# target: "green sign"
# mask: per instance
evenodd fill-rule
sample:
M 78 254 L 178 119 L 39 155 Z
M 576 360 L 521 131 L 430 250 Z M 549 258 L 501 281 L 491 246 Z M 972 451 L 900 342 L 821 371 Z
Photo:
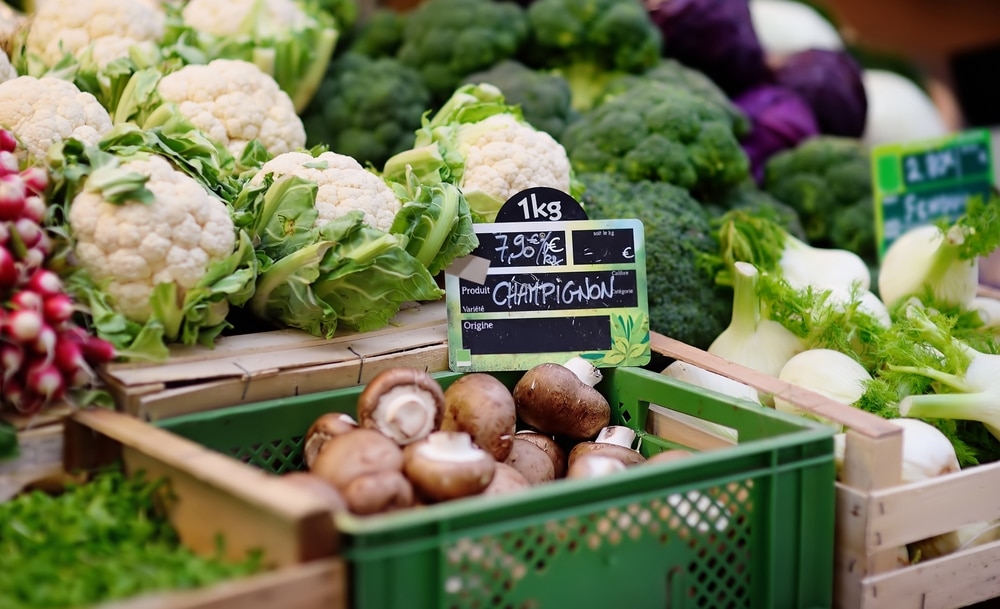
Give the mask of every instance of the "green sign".
M 974 130 L 947 137 L 903 144 L 890 144 L 877 147 L 872 152 L 873 187 L 876 227 L 879 255 L 883 255 L 890 245 L 905 232 L 915 227 L 932 223 L 940 219 L 955 220 L 965 212 L 967 199 L 972 196 L 988 196 L 993 186 L 993 164 L 990 135 L 988 130 Z

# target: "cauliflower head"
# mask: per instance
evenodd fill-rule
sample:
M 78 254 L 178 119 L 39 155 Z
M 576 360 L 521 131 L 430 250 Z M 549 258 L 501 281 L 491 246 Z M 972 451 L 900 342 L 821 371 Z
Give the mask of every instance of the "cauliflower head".
M 384 232 L 389 232 L 394 219 L 402 204 L 392 190 L 381 178 L 367 170 L 352 157 L 331 152 L 325 152 L 315 157 L 305 152 L 288 152 L 277 156 L 266 162 L 251 180 L 251 184 L 259 185 L 267 174 L 274 174 L 275 179 L 288 174 L 314 182 L 318 187 L 315 207 L 318 214 L 316 226 L 321 226 L 354 210 L 363 210 L 366 224 Z
M 56 65 L 67 52 L 79 58 L 87 53 L 97 66 L 102 67 L 116 59 L 128 56 L 129 48 L 135 45 L 154 45 L 163 37 L 166 17 L 164 12 L 154 3 L 148 1 L 96 0 L 48 0 L 39 5 L 31 20 L 25 44 L 27 54 L 36 56 L 46 65 Z
M 98 282 L 107 282 L 106 292 L 114 299 L 116 309 L 133 321 L 145 323 L 152 314 L 150 300 L 154 287 L 159 284 L 173 282 L 183 290 L 193 288 L 204 276 L 211 263 L 224 259 L 233 252 L 236 240 L 234 225 L 224 202 L 212 196 L 192 178 L 177 170 L 164 158 L 152 155 L 123 162 L 121 167 L 150 177 L 145 187 L 155 195 L 152 203 L 114 204 L 106 201 L 99 192 L 83 191 L 74 198 L 69 208 L 69 223 L 76 240 L 75 253 L 81 266 Z
M 22 76 L 0 83 L 0 126 L 11 130 L 20 141 L 28 156 L 35 158 L 44 158 L 51 146 L 56 143 L 72 137 L 94 146 L 112 126 L 112 121 L 107 111 L 92 94 L 80 91 L 72 82 L 50 77 Z
M 306 140 L 305 129 L 288 94 L 282 90 L 274 79 L 252 63 L 240 60 L 217 59 L 203 65 L 189 65 L 163 77 L 157 88 L 159 95 L 165 100 L 176 104 L 180 113 L 199 129 L 223 145 L 236 156 L 240 155 L 249 141 L 256 139 L 272 154 L 278 155 L 304 147 Z
M 501 204 L 518 192 L 531 187 L 550 187 L 569 193 L 571 184 L 571 166 L 566 151 L 550 134 L 535 129 L 511 114 L 496 114 L 479 122 L 461 125 L 457 131 L 456 142 L 458 150 L 465 159 L 465 168 L 459 185 L 472 204 L 478 193 L 483 193 Z
M 232 36 L 240 33 L 243 22 L 249 16 L 258 0 L 230 0 L 224 3 L 217 0 L 190 0 L 183 8 L 182 17 L 185 23 L 201 31 L 217 36 Z M 309 17 L 294 0 L 264 0 L 264 9 L 265 17 L 262 21 L 276 28 L 296 30 L 307 26 L 311 21 Z

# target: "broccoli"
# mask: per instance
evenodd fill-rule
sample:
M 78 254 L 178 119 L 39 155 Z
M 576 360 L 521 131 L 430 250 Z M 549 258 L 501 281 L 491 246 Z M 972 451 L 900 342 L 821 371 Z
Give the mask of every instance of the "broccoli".
M 613 172 L 622 174 L 632 180 L 650 180 L 666 182 L 690 190 L 695 197 L 706 197 L 741 183 L 749 177 L 749 162 L 732 130 L 729 116 L 717 106 L 688 91 L 653 81 L 639 83 L 626 95 L 620 95 L 583 114 L 565 130 L 562 141 L 576 172 Z
M 529 67 L 559 70 L 568 80 L 573 96 L 573 107 L 578 110 L 586 110 L 590 108 L 608 81 L 620 73 L 640 73 L 656 65 L 659 60 L 662 44 L 661 36 L 640 0 L 539 0 L 528 6 L 527 15 L 530 33 L 529 41 L 523 48 L 522 59 Z
M 751 126 L 747 117 L 712 80 L 702 73 L 687 67 L 673 59 L 664 58 L 656 65 L 642 74 L 623 74 L 612 79 L 605 88 L 596 103 L 600 104 L 609 99 L 628 92 L 644 80 L 651 80 L 675 87 L 680 87 L 703 98 L 707 101 L 717 105 L 728 114 L 731 120 L 734 133 L 739 137 L 747 134 Z
M 855 253 L 871 266 L 877 265 L 878 261 L 877 241 L 873 203 L 873 198 L 867 197 L 858 201 L 836 214 L 828 237 L 830 247 L 849 250 Z
M 358 20 L 359 6 L 357 0 L 315 0 L 315 8 L 325 11 L 334 17 L 338 30 L 342 31 L 346 31 L 354 26 Z M 312 9 L 312 6 L 307 7 Z
M 427 0 L 410 13 L 407 18 L 398 57 L 403 63 L 418 70 L 436 102 L 442 102 L 450 96 L 466 75 L 486 69 L 503 60 L 514 57 L 528 36 L 528 26 L 524 9 L 514 3 L 485 0 Z
M 384 57 L 395 57 L 402 43 L 406 20 L 405 14 L 389 9 L 380 8 L 372 12 L 368 19 L 351 30 L 347 37 L 345 48 L 347 51 L 375 58 Z
M 638 218 L 643 222 L 645 237 L 647 288 L 651 329 L 704 350 L 728 326 L 732 308 L 732 291 L 715 285 L 711 272 L 699 263 L 703 256 L 716 254 L 719 246 L 714 236 L 707 213 L 685 190 L 662 182 L 644 181 L 632 182 L 620 174 L 588 173 L 577 176 L 586 188 L 581 199 L 592 219 Z
M 759 189 L 753 179 L 747 181 L 728 191 L 706 206 L 715 218 L 728 211 L 734 209 L 745 209 L 749 211 L 771 217 L 791 235 L 801 240 L 805 240 L 806 236 L 797 212 L 794 208 L 776 199 L 767 193 Z
M 470 84 L 490 83 L 501 90 L 507 103 L 520 105 L 525 120 L 534 127 L 559 139 L 565 128 L 575 115 L 570 103 L 570 91 L 566 80 L 557 74 L 535 71 L 514 60 L 504 60 L 488 70 L 469 75 L 464 82 Z
M 820 136 L 808 139 L 795 148 L 778 153 L 769 160 L 765 168 L 764 189 L 771 195 L 794 208 L 799 214 L 809 242 L 817 247 L 835 247 L 835 242 L 855 248 L 850 250 L 862 256 L 868 245 L 861 243 L 868 238 L 858 234 L 858 241 L 852 241 L 850 232 L 861 227 L 859 220 L 865 215 L 861 208 L 872 209 L 872 191 L 870 159 L 866 150 L 858 140 L 831 136 Z M 859 208 L 852 212 L 854 219 L 845 219 L 837 238 L 833 237 L 837 218 L 853 208 Z M 874 237 L 872 233 L 869 255 L 874 254 Z
M 333 151 L 355 157 L 360 163 L 368 163 L 380 168 L 389 157 L 414 145 L 415 131 L 421 126 L 421 117 L 430 104 L 430 95 L 417 72 L 393 58 L 372 58 L 354 53 L 348 53 L 337 58 L 332 62 L 315 98 L 303 114 L 302 119 L 306 128 L 308 145 L 327 144 Z

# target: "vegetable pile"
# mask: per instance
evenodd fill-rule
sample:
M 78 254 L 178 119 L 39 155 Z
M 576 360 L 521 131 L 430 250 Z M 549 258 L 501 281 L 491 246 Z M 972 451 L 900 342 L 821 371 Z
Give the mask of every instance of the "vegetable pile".
M 159 504 L 165 490 L 162 482 L 151 482 L 139 476 L 130 478 L 119 472 L 97 474 L 86 483 L 70 486 L 56 497 L 36 490 L 0 504 L 0 606 L 12 609 L 79 607 L 160 591 L 197 588 L 228 579 L 253 574 L 261 569 L 260 555 L 252 555 L 240 562 L 223 561 L 216 557 L 198 557 L 182 547 Z

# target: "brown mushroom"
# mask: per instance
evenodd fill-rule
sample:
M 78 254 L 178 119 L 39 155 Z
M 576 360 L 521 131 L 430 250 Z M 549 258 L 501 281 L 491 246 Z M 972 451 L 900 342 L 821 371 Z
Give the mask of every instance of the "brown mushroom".
M 601 377 L 600 371 L 581 358 L 574 358 L 565 365 L 549 363 L 538 365 L 527 371 L 514 388 L 513 396 L 518 415 L 524 423 L 546 434 L 566 436 L 577 440 L 592 439 L 601 429 L 609 424 L 611 412 L 608 402 L 594 387 Z
M 671 449 L 659 453 L 650 457 L 646 461 L 646 463 L 657 463 L 674 461 L 692 456 L 695 453 L 682 449 Z
M 573 462 L 585 454 L 595 454 L 616 459 L 620 461 L 627 466 L 635 465 L 644 462 L 645 458 L 637 451 L 631 448 L 636 436 L 635 432 L 628 427 L 615 425 L 603 428 L 593 442 L 582 442 L 573 447 L 568 458 L 569 467 L 572 467 Z
M 441 424 L 441 431 L 461 431 L 469 434 L 475 444 L 492 455 L 494 459 L 501 462 L 507 458 L 510 453 L 513 436 L 516 430 L 516 413 L 513 398 L 507 387 L 493 376 L 483 373 L 471 373 L 463 376 L 454 382 L 444 393 L 445 401 L 444 415 Z
M 357 422 L 347 414 L 341 413 L 327 413 L 316 419 L 306 432 L 303 455 L 307 468 L 311 468 L 317 454 L 326 441 L 336 436 L 341 435 L 358 427 Z
M 627 468 L 620 460 L 609 457 L 591 453 L 583 455 L 571 462 L 567 470 L 566 479 L 587 479 L 601 477 L 623 471 Z
M 437 381 L 427 372 L 413 368 L 391 368 L 381 372 L 372 379 L 359 396 L 357 404 L 358 418 L 361 427 L 376 429 L 403 446 L 424 438 L 440 427 L 444 408 L 444 393 Z
M 318 454 L 311 471 L 322 478 L 342 492 L 351 481 L 360 476 L 382 471 L 390 470 L 401 471 L 403 462 L 403 451 L 394 441 L 378 431 L 371 429 L 358 428 L 327 441 Z
M 347 503 L 341 493 L 330 484 L 318 476 L 307 472 L 291 472 L 280 477 L 282 480 L 300 487 L 306 490 L 324 501 L 332 511 L 344 511 L 348 509 Z
M 489 453 L 474 445 L 470 434 L 454 431 L 438 431 L 432 433 L 426 438 L 407 446 L 404 450 L 404 472 L 420 496 L 432 501 L 446 501 L 480 493 L 488 486 L 494 476 L 496 463 Z
M 481 494 L 489 496 L 507 494 L 530 488 L 531 484 L 520 472 L 511 466 L 504 463 L 497 463 L 493 479 Z
M 343 491 L 343 495 L 352 513 L 360 515 L 367 515 L 386 512 L 414 506 L 414 493 L 411 483 L 399 470 L 384 470 L 359 476 L 350 481 Z
M 546 435 L 533 430 L 521 430 L 516 433 L 515 437 L 526 440 L 534 444 L 543 450 L 553 462 L 554 468 L 555 478 L 561 478 L 565 476 L 567 465 L 566 452 L 560 444 L 551 436 Z
M 533 442 L 522 437 L 515 435 L 512 445 L 512 449 L 505 463 L 509 465 L 521 473 L 531 485 L 536 485 L 546 483 L 555 479 L 555 467 L 553 461 L 545 451 Z

